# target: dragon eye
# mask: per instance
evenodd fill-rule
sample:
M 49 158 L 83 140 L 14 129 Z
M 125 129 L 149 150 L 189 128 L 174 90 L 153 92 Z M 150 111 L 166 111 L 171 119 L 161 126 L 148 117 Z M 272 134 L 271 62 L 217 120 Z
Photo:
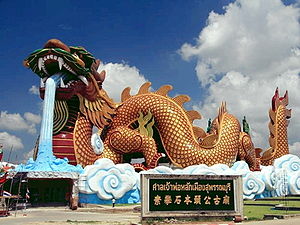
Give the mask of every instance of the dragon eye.
M 79 64 L 83 67 L 85 67 L 85 64 L 76 53 L 71 54 L 76 58 L 77 63 Z

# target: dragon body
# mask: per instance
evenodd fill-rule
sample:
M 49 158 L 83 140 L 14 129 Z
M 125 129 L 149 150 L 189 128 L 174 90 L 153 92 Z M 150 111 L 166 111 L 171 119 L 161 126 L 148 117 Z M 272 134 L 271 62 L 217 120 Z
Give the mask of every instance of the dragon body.
M 137 170 L 142 170 L 156 167 L 160 160 L 169 162 L 179 167 L 185 167 L 198 164 L 214 165 L 220 163 L 231 166 L 236 160 L 245 160 L 253 171 L 259 169 L 260 157 L 254 147 L 249 134 L 241 132 L 240 123 L 235 117 L 227 112 L 226 105 L 222 103 L 217 116 L 214 120 L 209 133 L 198 127 L 193 126 L 193 120 L 202 118 L 197 111 L 187 111 L 183 108 L 183 104 L 191 99 L 187 95 L 182 95 L 172 98 L 167 95 L 173 86 L 166 85 L 153 92 L 148 91 L 152 83 L 148 82 L 142 85 L 137 95 L 131 97 L 129 87 L 124 90 L 121 97 L 121 103 L 117 104 L 110 99 L 102 88 L 102 83 L 105 78 L 105 71 L 97 72 L 100 61 L 96 59 L 82 47 L 69 47 L 58 40 L 52 39 L 45 44 L 44 48 L 34 52 L 24 61 L 24 65 L 30 68 L 42 78 L 40 92 L 43 99 L 45 91 L 45 80 L 55 74 L 60 74 L 61 81 L 57 88 L 56 93 L 53 138 L 53 151 L 55 156 L 61 158 L 67 157 L 72 164 L 80 164 L 84 166 L 92 164 L 99 158 L 108 158 L 117 163 L 125 162 L 131 156 L 138 155 L 146 160 L 143 164 L 139 163 L 134 164 Z M 274 124 L 271 134 L 272 153 L 267 153 L 261 158 L 263 162 L 273 163 L 274 158 L 286 153 L 287 145 L 281 146 L 283 139 L 287 140 L 287 136 L 276 138 L 282 133 L 275 133 L 276 129 L 287 129 L 278 127 L 276 123 L 286 123 L 277 118 L 282 115 L 287 116 L 289 111 L 285 110 L 286 101 L 282 99 L 275 100 L 276 113 L 272 112 L 270 116 Z M 103 152 L 97 152 L 91 144 L 93 127 L 97 127 L 104 145 Z
M 182 167 L 199 164 L 204 164 L 211 165 L 221 163 L 231 165 L 236 161 L 239 145 L 239 140 L 240 126 L 238 121 L 224 110 L 220 112 L 219 117 L 221 121 L 221 125 L 219 129 L 220 135 L 216 143 L 211 146 L 201 145 L 194 134 L 195 129 L 192 125 L 192 121 L 201 116 L 195 111 L 186 111 L 181 107 L 184 102 L 188 100 L 188 97 L 183 95 L 172 98 L 166 96 L 170 86 L 164 86 L 156 92 L 152 93 L 148 91 L 150 82 L 141 87 L 140 92 L 135 96 L 130 96 L 123 93 L 124 100 L 116 111 L 116 115 L 113 120 L 104 143 L 104 157 L 109 157 L 113 154 L 115 163 L 120 162 L 122 155 L 131 151 L 143 151 L 146 161 L 146 166 L 151 168 L 157 166 L 157 161 L 163 154 L 158 153 L 156 147 L 147 136 L 141 134 L 137 131 L 130 132 L 125 130 L 131 130 L 130 126 L 137 118 L 140 112 L 145 115 L 150 111 L 155 121 L 155 126 L 158 131 L 166 153 L 168 157 L 174 165 Z M 129 139 L 133 136 L 132 143 L 135 147 L 124 141 Z M 146 148 L 140 148 L 143 142 L 150 143 Z

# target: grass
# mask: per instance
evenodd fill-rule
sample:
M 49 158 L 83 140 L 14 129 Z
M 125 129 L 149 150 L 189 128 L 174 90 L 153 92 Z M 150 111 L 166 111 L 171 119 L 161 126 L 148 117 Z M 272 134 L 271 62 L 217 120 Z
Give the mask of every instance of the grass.
M 251 204 L 270 204 L 277 205 L 281 204 L 285 206 L 287 206 L 300 207 L 300 201 L 292 201 L 286 200 L 270 201 L 262 201 L 256 200 L 258 201 L 254 201 L 250 200 L 252 201 L 244 201 L 244 205 Z
M 129 206 L 134 205 L 138 206 L 142 204 L 138 203 L 134 203 L 122 204 L 121 204 L 117 203 L 116 202 L 115 207 L 122 206 Z M 111 203 L 111 205 L 112 205 L 112 204 Z
M 273 199 L 277 199 L 276 201 L 258 200 L 245 200 L 244 203 L 244 216 L 245 216 L 250 220 L 263 220 L 265 214 L 281 215 L 300 214 L 300 211 L 284 210 L 277 210 L 271 209 L 274 207 L 272 206 L 260 206 L 259 204 L 267 204 L 278 205 L 280 204 L 284 206 L 300 207 L 300 197 L 298 201 L 289 200 L 293 198 L 294 199 L 298 197 L 287 197 L 283 199 L 282 197 L 277 197 L 279 198 L 271 198 Z M 102 224 L 101 221 L 85 221 L 67 220 L 66 223 L 71 224 Z M 127 206 L 134 205 L 138 206 L 141 204 L 115 204 L 115 207 Z M 258 205 L 246 205 L 248 204 L 256 204 Z M 113 223 L 116 224 L 120 224 L 118 223 Z
M 300 197 L 298 196 L 287 196 L 283 197 L 285 196 L 282 196 L 278 197 L 270 197 L 273 199 L 299 199 L 300 201 Z M 257 201 L 259 201 L 258 199 Z
M 295 211 L 277 210 L 272 210 L 271 207 L 267 206 L 246 206 L 245 204 L 244 209 L 244 216 L 247 216 L 248 220 L 262 220 L 265 214 L 285 215 L 294 214 L 300 214 L 300 212 L 299 211 Z
M 106 221 L 84 221 L 70 220 L 65 221 L 68 223 L 75 224 L 101 224 L 105 222 Z M 116 222 L 113 223 L 116 224 Z
M 287 206 L 300 207 L 300 201 L 291 201 L 288 197 L 284 200 L 281 199 L 283 198 L 278 198 L 278 201 L 268 201 L 250 200 L 244 201 L 244 216 L 248 216 L 248 220 L 262 220 L 265 214 L 285 215 L 296 214 L 300 214 L 300 211 L 284 210 L 274 210 L 272 206 L 261 206 L 258 204 L 270 204 L 277 205 L 281 204 L 285 206 Z M 249 204 L 257 204 L 257 206 L 255 205 L 246 205 Z

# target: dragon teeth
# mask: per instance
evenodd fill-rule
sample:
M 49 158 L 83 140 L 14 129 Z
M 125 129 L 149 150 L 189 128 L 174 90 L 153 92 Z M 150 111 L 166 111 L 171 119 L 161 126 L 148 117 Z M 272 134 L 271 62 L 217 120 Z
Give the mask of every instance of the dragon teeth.
M 70 69 L 70 68 L 65 62 L 63 65 L 66 69 Z
M 70 72 L 75 75 L 76 75 L 76 74 L 69 65 L 65 63 L 63 58 L 61 57 L 59 57 L 55 55 L 46 55 L 48 56 L 41 57 L 39 58 L 38 63 L 38 67 L 40 71 L 43 70 L 43 72 L 47 74 L 48 76 L 48 73 L 45 67 L 45 61 L 49 59 L 52 59 L 57 61 L 59 66 L 59 70 L 62 70 L 63 65 L 69 72 Z
M 60 87 L 65 88 L 65 85 L 61 77 L 60 82 Z
M 62 68 L 62 64 L 63 66 L 64 62 L 63 58 L 59 57 L 58 56 L 57 62 L 58 60 L 59 66 L 60 71 Z
M 78 76 L 78 77 L 82 82 L 88 86 L 88 82 L 86 78 L 82 75 Z
M 44 81 L 42 80 L 45 80 L 41 78 L 40 83 L 40 87 L 43 88 L 45 87 Z
M 42 69 L 45 74 L 49 75 L 47 71 L 43 65 Z
M 44 63 L 43 58 L 39 58 L 38 63 L 38 67 L 41 72 L 41 70 L 42 68 Z
M 70 66 L 65 63 L 63 65 L 67 70 L 75 75 L 77 74 L 72 70 Z
M 68 70 L 75 75 L 77 74 L 72 70 L 72 69 Z

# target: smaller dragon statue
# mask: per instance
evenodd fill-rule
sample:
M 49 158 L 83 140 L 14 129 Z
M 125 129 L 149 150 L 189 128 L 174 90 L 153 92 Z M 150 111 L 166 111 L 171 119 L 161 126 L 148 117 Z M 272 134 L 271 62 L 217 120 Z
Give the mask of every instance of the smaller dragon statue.
M 291 118 L 291 109 L 287 109 L 286 107 L 288 104 L 288 92 L 286 91 L 284 96 L 280 98 L 279 93 L 278 88 L 277 88 L 274 95 L 272 99 L 272 106 L 269 112 L 269 116 L 270 120 L 269 125 L 269 129 L 270 133 L 269 140 L 270 147 L 264 152 L 261 158 L 261 164 L 267 166 L 272 165 L 275 159 L 279 158 L 284 155 L 289 154 L 288 136 L 287 132 L 287 128 L 289 123 L 289 119 Z M 256 150 L 258 153 L 262 152 L 261 148 Z

